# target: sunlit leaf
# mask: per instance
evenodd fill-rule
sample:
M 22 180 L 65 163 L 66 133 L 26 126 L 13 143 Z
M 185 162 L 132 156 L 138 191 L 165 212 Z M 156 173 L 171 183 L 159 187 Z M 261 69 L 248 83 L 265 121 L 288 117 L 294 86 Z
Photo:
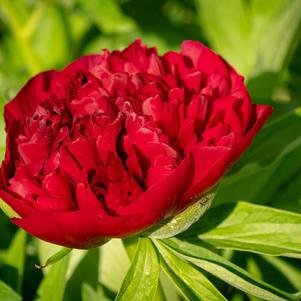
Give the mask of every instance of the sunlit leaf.
M 130 261 L 123 245 L 120 239 L 113 239 L 101 247 L 100 278 L 101 282 L 107 287 L 113 291 L 117 292 L 120 288 L 124 278 L 128 270 L 130 265 Z
M 223 257 L 209 250 L 199 243 L 190 243 L 175 239 L 167 239 L 165 242 L 171 247 L 179 253 L 182 257 L 196 265 L 207 272 L 238 289 L 264 300 L 276 301 L 293 300 L 299 300 L 298 296 L 284 292 L 254 277 L 243 269 L 232 263 Z
M 1 272 L 2 279 L 5 279 L 10 286 L 16 290 L 21 291 L 24 270 L 25 252 L 27 234 L 22 230 L 18 230 L 13 239 L 12 242 L 5 255 L 4 262 L 4 266 Z
M 205 301 L 207 300 L 216 301 L 227 300 L 214 286 L 200 271 L 184 260 L 176 256 L 171 250 L 161 243 L 157 241 L 156 245 L 161 255 L 160 259 L 161 265 L 166 273 L 182 293 L 186 300 L 201 300 Z
M 171 237 L 183 232 L 186 230 L 202 216 L 207 210 L 210 206 L 214 198 L 215 194 L 213 193 L 208 193 L 202 197 L 196 202 L 192 205 L 180 213 L 173 217 L 162 222 L 158 223 L 158 224 L 142 233 L 141 235 L 159 239 Z
M 120 290 L 116 298 L 116 301 L 125 301 L 130 300 L 134 301 L 147 300 L 152 300 L 156 294 L 158 282 L 159 274 L 159 263 L 157 255 L 152 243 L 149 239 L 145 238 L 140 238 L 138 244 L 136 254 L 133 261 Z
M 240 202 L 233 206 L 231 205 L 214 208 L 215 214 L 219 212 L 227 212 L 229 214 L 213 228 L 206 232 L 199 235 L 199 238 L 219 248 L 228 248 L 272 255 L 278 255 L 301 258 L 301 215 L 268 207 L 256 205 L 244 202 Z
M 7 216 L 10 218 L 20 218 L 20 215 L 12 208 L 5 202 L 1 199 L 0 200 L 0 208 L 5 214 Z
M 58 6 L 48 5 L 45 11 L 43 16 L 40 20 L 35 29 L 32 39 L 33 48 L 39 60 L 40 65 L 41 69 L 58 68 L 62 67 L 70 60 L 71 56 L 70 57 L 69 38 L 67 31 L 66 33 L 67 28 L 65 22 L 61 13 Z M 55 39 L 55 48 L 54 45 L 54 37 Z
M 53 255 L 60 252 L 64 249 L 63 247 L 53 244 L 40 240 L 36 240 L 36 241 L 38 248 L 39 263 L 42 264 L 46 263 L 47 260 Z M 85 255 L 87 251 L 85 250 L 78 250 L 74 249 L 70 254 L 67 272 L 67 279 L 69 279 L 78 265 Z M 47 267 L 42 269 L 43 274 L 47 274 L 48 273 L 50 269 Z
M 20 296 L 7 285 L 4 282 L 0 281 L 0 300 L 3 301 L 20 301 L 22 300 L 21 296 Z
M 88 286 L 87 290 L 89 291 L 89 288 L 96 290 L 100 278 L 99 273 L 99 265 L 101 248 L 94 248 L 85 252 L 83 256 L 80 257 L 80 261 L 75 263 L 73 259 L 75 250 L 72 251 L 72 255 L 70 259 L 70 264 L 75 266 L 71 269 L 71 271 L 69 267 L 67 274 L 68 282 L 66 288 L 64 300 L 68 300 L 72 301 L 77 299 L 79 295 L 83 294 L 83 283 Z
M 103 1 L 93 0 L 88 1 L 80 0 L 76 0 L 83 6 L 84 10 L 95 23 L 103 32 L 108 34 L 119 33 L 125 33 L 133 30 L 136 26 L 134 21 L 129 17 L 125 15 L 117 4 L 114 0 L 101 0 Z
M 246 75 L 262 72 L 275 71 L 279 71 L 287 61 L 296 43 L 301 19 L 300 0 L 288 1 L 289 0 L 266 1 L 250 0 L 252 1 L 234 0 L 223 1 L 213 0 L 196 0 L 200 19 L 201 28 L 205 33 L 211 45 L 217 51 L 233 64 L 239 71 Z
M 111 299 L 105 296 L 105 295 L 102 290 L 99 289 L 95 290 L 88 284 L 87 283 L 83 283 L 82 288 L 82 301 L 111 301 Z
M 66 274 L 68 266 L 69 259 L 69 255 L 67 255 L 54 265 L 49 268 L 49 272 L 47 274 L 43 279 L 39 287 L 37 292 L 39 297 L 37 301 L 59 301 L 63 300 L 64 293 L 66 285 L 67 280 L 66 278 Z
M 56 253 L 49 257 L 46 261 L 46 262 L 41 265 L 36 265 L 37 268 L 44 268 L 49 267 L 49 266 L 54 264 L 60 260 L 64 257 L 71 252 L 72 249 L 68 248 L 62 248 Z

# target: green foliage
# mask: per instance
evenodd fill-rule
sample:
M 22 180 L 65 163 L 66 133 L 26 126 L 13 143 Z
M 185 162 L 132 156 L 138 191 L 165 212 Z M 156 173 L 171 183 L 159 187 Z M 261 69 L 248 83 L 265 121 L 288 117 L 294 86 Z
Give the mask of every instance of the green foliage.
M 1 274 L 2 278 L 16 290 L 21 291 L 24 270 L 25 252 L 26 240 L 27 234 L 22 230 L 18 230 L 13 239 L 4 257 L 4 266 L 2 269 Z
M 41 265 L 37 265 L 37 268 L 45 268 L 57 262 L 70 253 L 72 249 L 66 248 L 62 248 L 62 249 L 47 259 L 46 263 Z
M 268 1 L 250 0 L 252 1 L 234 0 L 223 1 L 213 0 L 196 0 L 200 19 L 200 23 L 211 45 L 246 76 L 261 74 L 265 72 L 279 71 L 288 60 L 294 48 L 296 40 L 300 36 L 301 14 L 301 0 L 296 0 L 290 1 L 286 0 Z M 216 17 L 213 22 L 212 16 Z
M 161 256 L 160 257 L 161 265 L 164 271 L 170 278 L 178 288 L 187 300 L 203 300 L 222 301 L 226 300 L 214 286 L 202 273 L 187 262 L 181 259 L 171 252 L 162 244 L 158 242 L 157 246 Z
M 128 270 L 130 265 L 130 261 L 121 241 L 122 240 L 113 239 L 102 247 L 101 261 L 100 266 L 101 264 L 100 278 L 103 284 L 111 290 L 117 292 L 120 288 L 124 278 Z
M 275 110 L 270 121 L 258 135 L 249 149 L 220 183 L 211 207 L 195 224 L 175 238 L 165 238 L 177 234 L 179 229 L 172 231 L 168 224 L 156 229 L 151 238 L 128 238 L 123 241 L 114 239 L 98 249 L 86 250 L 70 250 L 39 241 L 17 229 L 1 214 L 0 269 L 0 301 L 39 301 L 150 300 L 159 301 L 210 300 L 254 301 L 263 300 L 301 300 L 301 265 L 300 261 L 301 247 L 301 65 L 301 0 L 275 0 L 271 1 L 251 0 L 99 0 L 86 1 L 82 0 L 49 1 L 35 0 L 0 0 L 0 111 L 2 115 L 4 105 L 32 75 L 43 70 L 61 68 L 80 55 L 93 52 L 100 52 L 102 48 L 121 48 L 140 36 L 146 44 L 157 46 L 160 52 L 178 48 L 182 40 L 193 39 L 204 42 L 223 56 L 245 76 L 250 93 L 254 102 L 272 104 Z M 4 121 L 0 117 L 0 156 L 4 157 L 5 144 Z M 17 213 L 0 201 L 0 207 L 10 217 L 18 217 Z M 34 269 L 34 263 L 52 266 L 42 269 Z M 189 226 L 180 222 L 181 230 Z M 192 213 L 190 222 L 195 221 Z
M 63 300 L 64 292 L 66 284 L 66 275 L 69 259 L 67 255 L 56 264 L 50 267 L 49 271 L 41 283 L 37 291 L 38 297 L 37 301 L 59 301 Z
M 0 300 L 3 301 L 22 301 L 21 296 L 20 296 L 16 293 L 7 285 L 4 282 L 0 281 Z
M 276 118 L 260 131 L 251 146 L 246 152 L 238 163 L 234 166 L 229 175 L 221 184 L 214 202 L 214 206 L 222 203 L 243 200 L 254 202 L 266 203 L 280 197 L 276 194 L 289 183 L 290 179 L 300 170 L 301 160 L 301 141 L 300 137 L 301 127 L 301 114 L 300 107 Z M 250 189 L 250 181 L 252 181 L 252 189 Z M 294 209 L 299 211 L 300 206 Z M 277 173 L 277 177 L 273 176 Z
M 189 243 L 174 239 L 171 239 L 165 242 L 185 258 L 205 271 L 237 288 L 238 289 L 250 294 L 261 298 L 265 300 L 296 300 L 295 296 L 286 293 L 256 278 L 238 266 L 232 263 L 223 257 L 210 250 L 200 242 Z
M 130 269 L 127 274 L 116 298 L 116 301 L 124 301 L 131 300 L 135 301 L 144 300 L 152 300 L 154 297 L 157 290 L 157 287 L 159 275 L 159 263 L 156 252 L 151 242 L 148 238 L 140 238 L 138 242 L 137 250 Z
M 228 248 L 272 255 L 301 258 L 301 215 L 267 207 L 255 205 L 243 202 L 239 202 L 227 217 L 223 221 L 207 232 L 198 235 L 200 239 L 213 245 L 220 248 Z M 228 211 L 228 208 L 216 208 L 216 210 L 223 210 Z

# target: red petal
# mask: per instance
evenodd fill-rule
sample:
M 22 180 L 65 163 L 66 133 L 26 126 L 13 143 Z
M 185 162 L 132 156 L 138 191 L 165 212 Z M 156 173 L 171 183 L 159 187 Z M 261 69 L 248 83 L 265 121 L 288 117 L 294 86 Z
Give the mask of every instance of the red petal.
M 92 73 L 93 75 L 97 77 L 99 69 L 99 66 L 103 63 L 106 58 L 106 52 L 102 55 L 97 55 L 99 54 L 93 55 L 88 55 L 82 56 L 70 64 L 65 68 L 63 72 L 66 74 L 70 73 L 70 72 L 79 70 Z
M 196 200 L 196 198 L 214 185 L 223 175 L 229 167 L 231 162 L 232 152 L 231 148 L 225 147 L 217 146 L 215 147 L 199 147 L 192 151 L 191 154 L 193 160 L 194 166 L 193 177 L 192 183 L 178 207 L 178 211 L 184 208 L 190 203 Z
M 76 209 L 75 202 L 71 199 L 61 198 L 57 198 L 49 196 L 39 196 L 35 204 L 36 209 L 40 211 L 44 211 L 48 212 L 49 211 L 68 211 Z
M 169 175 L 164 178 L 159 182 L 149 188 L 142 194 L 132 203 L 126 207 L 120 208 L 119 213 L 124 216 L 131 216 L 131 215 L 139 217 L 141 213 L 142 214 L 146 214 L 147 212 L 151 212 L 156 214 L 158 220 L 162 218 L 172 211 L 176 207 L 178 202 L 181 195 L 187 188 L 190 180 L 189 175 L 192 167 L 192 163 L 190 158 L 188 155 Z
M 245 150 L 252 141 L 254 137 L 264 124 L 271 114 L 273 110 L 274 109 L 270 106 L 262 105 L 253 105 L 253 116 L 251 116 L 251 121 L 249 122 L 253 122 L 250 129 L 249 128 L 246 134 L 242 139 L 235 153 L 236 158 L 238 158 Z
M 47 71 L 37 75 L 28 81 L 18 94 L 5 106 L 4 113 L 5 118 L 7 127 L 9 127 L 12 122 L 16 122 L 16 120 L 24 120 L 27 116 L 31 116 L 38 105 L 42 101 L 49 95 L 48 93 L 51 89 L 51 82 L 54 78 L 58 76 L 59 72 L 55 71 Z
M 30 198 L 34 196 L 35 195 L 47 195 L 47 194 L 42 188 L 40 184 L 35 181 L 32 177 L 27 171 L 26 166 L 20 166 L 16 171 L 15 175 L 9 180 L 10 186 L 7 188 L 10 190 L 24 198 Z
M 45 190 L 53 197 L 57 198 L 72 199 L 72 193 L 71 195 L 70 185 L 66 177 L 62 175 L 57 172 L 51 172 L 53 173 L 47 175 L 44 179 L 42 185 Z
M 108 238 L 115 237 L 122 237 L 136 233 L 152 224 L 157 217 L 152 213 L 147 213 L 139 216 L 119 217 L 108 216 L 106 212 L 94 208 L 92 209 L 88 208 L 71 212 L 48 212 L 37 214 L 20 219 L 12 218 L 12 222 L 31 234 L 43 240 L 56 244 L 72 248 L 86 249 L 97 246 L 105 242 Z
M 0 190 L 0 198 L 6 203 L 15 211 L 21 216 L 23 216 L 23 217 L 31 215 L 35 213 L 37 211 L 23 198 L 18 198 L 13 196 L 7 192 L 1 189 Z
M 76 193 L 77 203 L 80 210 L 83 209 L 91 208 L 98 209 L 102 208 L 100 201 L 96 198 L 95 194 L 91 191 L 90 187 L 88 187 L 82 183 L 78 183 L 76 189 Z
M 67 145 L 68 148 L 70 152 L 74 157 L 80 165 L 81 167 L 87 169 L 85 170 L 96 169 L 97 164 L 97 160 L 95 143 L 92 141 L 85 138 L 79 138 Z
M 216 72 L 222 75 L 228 75 L 228 66 L 226 62 L 222 60 L 219 56 L 201 43 L 200 42 L 192 41 L 187 40 L 182 43 L 181 50 L 181 54 L 190 58 L 197 69 L 203 71 L 207 74 L 211 74 Z

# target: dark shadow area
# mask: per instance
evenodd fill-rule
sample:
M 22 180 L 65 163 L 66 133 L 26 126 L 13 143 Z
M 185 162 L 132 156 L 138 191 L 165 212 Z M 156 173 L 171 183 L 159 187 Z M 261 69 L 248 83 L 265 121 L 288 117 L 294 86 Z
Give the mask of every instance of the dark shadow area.
M 26 256 L 25 265 L 22 287 L 22 293 L 23 301 L 30 301 L 35 300 L 36 293 L 39 286 L 43 278 L 43 274 L 41 269 L 38 269 L 34 266 L 39 262 L 39 258 L 35 255 L 28 255 Z
M 260 104 L 268 104 L 266 103 L 272 104 L 272 100 L 271 96 L 273 95 L 274 90 L 278 83 L 279 78 L 279 74 L 274 72 L 265 72 L 249 79 L 247 83 L 248 90 L 252 98 L 253 102 Z
M 16 291 L 18 290 L 18 271 L 16 268 L 6 264 L 5 265 L 1 267 L 0 278 L 5 280 L 6 284 L 7 284 Z
M 190 39 L 199 40 L 204 40 L 201 35 L 198 24 L 191 17 L 191 22 L 177 24 L 176 22 L 172 22 L 171 18 L 168 18 L 168 10 L 170 10 L 168 1 L 138 0 L 133 0 L 124 3 L 122 6 L 126 14 L 130 16 L 135 20 L 145 33 L 152 33 L 162 37 L 172 45 L 178 45 L 184 40 Z M 193 1 L 186 1 L 174 1 L 173 4 L 177 3 L 178 7 L 182 7 L 182 10 L 190 10 L 193 15 L 195 13 L 195 9 Z

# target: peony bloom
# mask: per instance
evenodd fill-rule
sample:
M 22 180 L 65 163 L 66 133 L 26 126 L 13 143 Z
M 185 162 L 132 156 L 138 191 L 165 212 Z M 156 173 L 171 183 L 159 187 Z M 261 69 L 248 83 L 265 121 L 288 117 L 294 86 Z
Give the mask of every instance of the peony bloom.
M 252 104 L 242 77 L 219 56 L 199 42 L 185 41 L 179 53 L 171 51 L 159 57 L 156 48 L 143 47 L 138 39 L 124 50 L 111 52 L 104 50 L 102 54 L 81 57 L 61 71 L 48 71 L 33 77 L 4 109 L 7 137 L 6 153 L 1 169 L 0 197 L 19 214 L 20 218 L 12 218 L 12 222 L 37 237 L 56 244 L 77 248 L 87 248 L 99 245 L 112 237 L 124 237 L 138 233 L 167 218 L 175 215 L 191 205 L 217 183 L 233 162 L 237 160 L 271 113 L 271 107 Z

